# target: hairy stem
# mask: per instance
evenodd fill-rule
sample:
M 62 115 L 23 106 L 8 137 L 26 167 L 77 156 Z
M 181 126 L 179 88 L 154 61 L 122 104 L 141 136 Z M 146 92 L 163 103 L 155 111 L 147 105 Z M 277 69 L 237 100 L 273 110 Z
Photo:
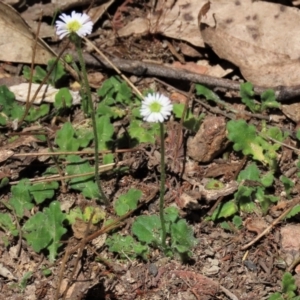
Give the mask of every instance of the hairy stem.
M 161 171 L 160 190 L 160 194 L 159 211 L 161 224 L 162 234 L 161 239 L 162 245 L 164 252 L 166 249 L 166 228 L 163 208 L 164 210 L 164 204 L 165 184 L 165 154 L 164 135 L 164 124 L 160 122 L 160 128 L 161 148 Z
M 85 63 L 82 52 L 81 45 L 81 39 L 78 38 L 76 42 L 75 43 L 78 56 L 81 67 L 82 75 L 84 86 L 84 91 L 87 98 L 88 102 L 87 104 L 90 108 L 92 123 L 94 137 L 95 171 L 95 179 L 99 192 L 99 193 L 101 200 L 106 204 L 104 205 L 109 205 L 109 202 L 106 196 L 103 191 L 100 180 L 99 169 L 99 152 L 98 137 L 96 123 L 96 114 L 92 99 L 90 86 L 88 81 Z

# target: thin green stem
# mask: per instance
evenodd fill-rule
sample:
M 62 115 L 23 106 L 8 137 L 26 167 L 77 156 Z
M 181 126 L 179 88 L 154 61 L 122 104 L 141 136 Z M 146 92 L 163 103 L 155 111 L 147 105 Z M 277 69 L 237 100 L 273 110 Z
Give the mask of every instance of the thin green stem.
M 96 122 L 96 114 L 92 99 L 90 86 L 88 81 L 86 69 L 81 47 L 81 39 L 78 38 L 76 42 L 75 43 L 78 56 L 81 67 L 82 74 L 84 86 L 84 90 L 87 98 L 89 107 L 90 107 L 92 123 L 94 137 L 95 163 L 95 179 L 99 192 L 99 194 L 105 205 L 109 205 L 109 202 L 106 196 L 103 191 L 100 180 L 99 169 L 99 149 L 98 138 Z
M 160 194 L 159 211 L 161 224 L 162 234 L 161 239 L 163 250 L 166 251 L 166 226 L 164 216 L 164 204 L 165 184 L 165 155 L 164 134 L 164 124 L 160 122 L 160 128 L 161 148 L 161 169 L 160 190 Z

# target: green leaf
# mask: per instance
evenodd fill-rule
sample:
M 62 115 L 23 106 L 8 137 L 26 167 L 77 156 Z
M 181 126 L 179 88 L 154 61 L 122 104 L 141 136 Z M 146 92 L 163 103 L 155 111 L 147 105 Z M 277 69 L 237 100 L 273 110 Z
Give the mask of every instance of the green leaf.
M 1 108 L 0 121 L 0 125 L 6 125 L 8 120 L 11 119 L 11 120 L 20 119 L 22 116 L 24 111 L 24 107 L 20 105 L 15 101 L 15 97 L 13 93 L 5 86 L 0 86 L 0 104 Z
M 68 224 L 73 224 L 75 223 L 77 218 L 83 220 L 83 214 L 80 208 L 78 207 L 74 207 L 76 208 L 71 209 L 67 215 L 66 216 L 66 220 L 70 223 Z
M 255 188 L 241 185 L 238 188 L 237 192 L 234 194 L 234 198 L 236 202 L 240 209 L 241 210 L 247 212 L 253 212 L 255 208 L 254 200 L 253 198 L 253 194 L 255 190 Z
M 91 166 L 88 161 L 87 161 L 76 155 L 69 155 L 66 159 L 69 163 L 66 168 L 66 171 L 68 175 L 76 175 L 90 172 L 94 172 L 94 167 Z M 94 191 L 94 183 L 93 181 L 94 175 L 87 175 L 85 176 L 77 177 L 70 180 L 70 184 L 72 188 L 78 190 L 82 191 L 87 188 L 86 193 L 88 193 L 88 190 L 93 191 Z
M 168 222 L 173 223 L 178 219 L 179 215 L 179 211 L 176 207 L 172 206 L 168 207 L 164 210 L 164 216 L 166 224 Z
M 57 110 L 65 108 L 70 108 L 72 105 L 72 96 L 68 88 L 62 88 L 56 93 L 55 98 L 54 106 Z
M 109 149 L 108 141 L 109 142 L 110 142 L 114 133 L 114 128 L 110 121 L 110 118 L 107 116 L 102 116 L 98 118 L 97 117 L 96 123 L 98 124 L 96 124 L 98 139 L 99 150 L 105 150 Z
M 206 87 L 202 85 L 198 84 L 197 83 L 195 87 L 196 91 L 196 94 L 200 96 L 204 96 L 207 100 L 211 100 L 217 102 L 220 100 L 219 96 L 213 92 L 213 91 Z
M 224 186 L 224 185 L 221 181 L 213 179 L 210 179 L 208 183 L 205 185 L 205 189 L 210 190 L 218 190 L 223 188 Z
M 123 81 L 117 77 L 113 76 L 108 79 L 102 84 L 101 88 L 98 89 L 97 93 L 102 99 L 103 97 L 102 101 L 106 101 L 108 100 L 111 102 L 118 102 L 127 105 L 131 104 L 131 100 L 132 94 L 131 90 L 125 81 Z
M 136 139 L 141 143 L 154 143 L 157 136 L 159 136 L 159 124 L 153 123 L 147 123 L 137 120 L 132 120 L 129 126 L 128 131 L 132 139 Z
M 255 163 L 251 163 L 243 170 L 239 173 L 238 178 L 238 182 L 240 182 L 244 180 L 259 181 L 260 179 L 260 172 L 256 164 Z
M 47 248 L 49 252 L 49 259 L 52 263 L 54 261 L 57 254 L 57 251 L 60 245 L 60 239 L 64 233 L 65 234 L 67 230 L 63 227 L 62 222 L 66 219 L 65 215 L 61 211 L 59 202 L 55 201 L 50 204 L 50 206 L 44 209 L 43 213 L 39 212 L 30 218 L 23 226 L 24 236 L 29 244 L 31 245 L 34 251 L 38 252 L 43 249 Z
M 18 236 L 19 233 L 17 228 L 15 224 L 13 222 L 10 215 L 7 213 L 0 213 L 0 228 L 1 228 L 5 231 L 7 231 L 14 236 Z
M 267 108 L 280 108 L 281 104 L 280 103 L 276 101 L 276 98 L 274 90 L 270 89 L 269 89 L 265 91 L 261 94 L 261 99 L 262 103 L 261 107 L 261 111 L 265 110 Z
M 19 285 L 22 292 L 25 290 L 28 283 L 28 281 L 32 276 L 33 272 L 29 271 L 28 273 L 27 271 L 20 281 L 20 284 Z
M 273 294 L 267 299 L 270 300 L 284 300 L 284 299 L 280 293 L 277 292 Z
M 174 103 L 173 106 L 173 112 L 176 118 L 177 118 L 181 119 L 184 111 L 185 104 L 181 103 Z M 194 117 L 194 116 L 190 110 L 188 109 L 186 112 L 184 120 L 185 120 L 185 121 L 190 119 Z
M 130 236 L 123 236 L 117 233 L 107 239 L 105 243 L 109 248 L 109 251 L 118 253 L 122 259 L 126 259 L 128 257 L 135 258 L 138 256 L 143 257 L 141 258 L 147 259 L 147 256 L 149 251 L 148 247 L 136 241 Z
M 271 187 L 273 183 L 274 179 L 274 174 L 271 170 L 270 172 L 268 172 L 263 176 L 262 176 L 260 180 L 261 184 L 265 187 Z
M 299 141 L 300 139 L 300 130 L 299 128 L 296 132 L 296 136 Z
M 137 206 L 137 204 L 142 195 L 142 192 L 139 190 L 134 189 L 130 189 L 127 193 L 120 196 L 116 201 L 114 205 L 114 208 L 118 216 L 121 216 L 125 214 L 131 210 L 135 209 Z
M 265 188 L 257 188 L 256 195 L 255 193 L 256 198 L 259 202 L 261 206 L 262 211 L 264 215 L 267 213 L 269 208 L 271 204 L 278 201 L 279 199 L 279 197 L 276 197 L 272 195 L 267 195 L 264 189 Z
M 22 180 L 16 185 L 11 188 L 11 191 L 12 195 L 9 201 L 8 200 L 9 203 L 14 209 L 18 217 L 22 218 L 25 210 L 31 210 L 34 206 L 32 202 L 32 198 L 29 192 L 30 183 L 27 179 L 23 179 L 25 180 Z
M 52 85 L 55 85 L 55 81 L 56 82 L 60 79 L 66 74 L 64 70 L 63 64 L 55 58 L 53 58 L 49 60 L 47 66 L 47 71 L 49 72 L 52 68 L 54 64 L 55 64 L 54 68 L 51 73 L 50 78 L 50 82 L 51 80 Z
M 88 128 L 83 127 L 79 128 L 76 128 L 76 139 L 79 143 L 79 147 L 82 148 L 86 148 L 90 143 L 93 140 L 94 136 L 92 128 Z
M 229 224 L 229 223 L 225 221 L 220 223 L 220 227 L 224 229 L 225 230 L 229 231 L 233 231 L 233 230 Z
M 49 244 L 51 241 L 51 236 L 49 228 L 46 227 L 47 220 L 45 218 L 45 214 L 41 212 L 38 212 L 30 218 L 23 226 L 24 236 L 28 242 L 36 252 L 38 252 L 42 249 L 46 248 Z
M 97 184 L 93 181 L 87 181 L 85 184 L 84 188 L 82 189 L 82 193 L 84 197 L 91 199 L 98 199 L 99 197 L 99 190 Z M 78 189 L 81 190 L 82 186 L 80 185 Z
M 40 118 L 45 116 L 49 114 L 50 109 L 50 105 L 48 104 L 43 104 L 37 107 L 35 106 L 30 108 L 28 114 L 25 119 L 25 120 L 29 122 L 33 122 L 39 119 Z
M 198 241 L 194 237 L 194 235 L 192 227 L 187 224 L 186 220 L 182 219 L 178 221 L 178 222 L 171 225 L 171 232 L 172 248 L 174 248 L 181 254 L 185 254 L 189 256 L 191 256 L 191 249 L 197 245 Z
M 232 220 L 233 223 L 237 229 L 241 228 L 243 224 L 243 221 L 241 217 L 236 215 L 235 215 Z
M 85 222 L 89 222 L 91 217 L 92 217 L 91 223 L 94 224 L 94 225 L 99 223 L 100 221 L 105 219 L 106 213 L 101 207 L 97 207 L 87 206 L 84 209 L 83 215 L 83 219 Z
M 284 186 L 286 194 L 287 199 L 291 199 L 291 195 L 290 194 L 292 190 L 295 185 L 295 184 L 292 180 L 287 177 L 283 175 L 279 177 L 281 178 L 280 179 Z
M 215 211 L 213 213 L 211 218 L 215 221 L 217 219 L 225 217 L 225 218 L 234 215 L 238 210 L 238 209 L 234 200 L 232 200 L 220 205 L 219 205 Z
M 114 156 L 111 152 L 110 154 L 107 154 L 103 155 L 103 161 L 102 159 L 103 165 L 110 164 L 114 162 Z
M 271 146 L 261 137 L 256 134 L 256 129 L 254 125 L 249 125 L 243 120 L 232 120 L 227 123 L 228 139 L 235 143 L 233 147 L 235 151 L 242 151 L 244 155 L 252 155 L 254 159 L 258 160 L 265 164 L 268 164 L 272 165 L 274 158 L 269 157 L 264 154 L 264 150 L 265 151 L 269 150 Z
M 111 77 L 103 82 L 101 86 L 97 91 L 98 96 L 104 98 L 101 100 L 107 100 L 107 98 L 111 99 L 112 102 L 114 102 L 113 97 L 114 92 L 115 94 L 115 86 L 118 86 L 119 82 L 119 81 L 116 76 L 111 76 Z
M 119 91 L 118 92 L 116 97 L 116 101 L 126 105 L 130 104 L 131 99 L 132 95 L 131 89 L 129 87 L 126 82 L 122 80 L 120 84 L 114 88 Z
M 35 83 L 41 83 L 45 77 L 46 77 L 47 73 L 44 69 L 39 66 L 36 66 L 33 73 L 32 82 Z M 30 81 L 31 77 L 31 71 L 30 67 L 26 66 L 24 66 L 23 69 L 23 75 L 26 80 Z
M 291 274 L 292 273 L 285 272 L 282 279 L 283 288 L 282 286 L 282 292 L 285 293 L 293 292 L 297 290 L 297 286 L 295 284 L 295 280 Z
M 152 243 L 156 246 L 161 244 L 161 225 L 159 217 L 156 215 L 153 215 L 149 216 L 138 216 L 132 226 L 132 231 L 134 235 L 136 235 L 139 241 L 144 242 L 148 244 L 152 244 Z
M 62 127 L 61 129 L 57 131 L 55 141 L 59 147 L 61 151 L 78 151 L 79 147 L 79 143 L 77 139 L 75 137 L 75 131 L 71 123 L 70 122 L 66 122 Z
M 282 131 L 277 127 L 269 127 L 261 133 L 265 133 L 267 136 L 280 142 L 283 142 L 287 135 L 282 133 Z M 282 145 L 276 143 L 273 145 L 274 149 L 274 150 L 278 150 L 281 146 Z
M 47 199 L 52 199 L 54 195 L 56 188 L 57 190 L 59 186 L 58 182 L 52 181 L 54 182 L 45 182 L 34 184 L 31 186 L 30 186 L 29 190 L 34 199 L 37 204 L 39 204 L 43 202 Z
M 255 94 L 253 90 L 253 85 L 249 82 L 245 82 L 247 83 L 242 83 L 240 86 L 240 92 L 241 100 L 252 112 L 256 112 L 260 110 L 260 105 L 255 104 L 254 100 L 254 96 Z
M 286 219 L 288 219 L 300 213 L 300 206 L 298 203 L 297 205 L 293 207 L 291 211 L 287 214 Z

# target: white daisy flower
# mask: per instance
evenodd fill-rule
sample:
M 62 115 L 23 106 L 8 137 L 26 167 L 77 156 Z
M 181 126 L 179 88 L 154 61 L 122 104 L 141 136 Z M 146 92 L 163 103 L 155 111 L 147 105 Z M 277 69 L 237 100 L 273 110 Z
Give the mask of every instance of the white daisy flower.
M 153 93 L 155 94 L 149 94 L 143 99 L 142 104 L 140 111 L 141 115 L 142 116 L 144 121 L 151 122 L 159 122 L 161 123 L 168 118 L 171 114 L 173 106 L 169 98 L 163 95 L 158 93 Z
M 81 37 L 85 36 L 91 33 L 93 27 L 93 23 L 88 15 L 84 13 L 78 13 L 74 11 L 70 14 L 72 15 L 67 15 L 63 13 L 59 18 L 61 19 L 55 22 L 56 29 L 56 32 L 60 39 L 64 38 L 64 37 L 74 33 Z

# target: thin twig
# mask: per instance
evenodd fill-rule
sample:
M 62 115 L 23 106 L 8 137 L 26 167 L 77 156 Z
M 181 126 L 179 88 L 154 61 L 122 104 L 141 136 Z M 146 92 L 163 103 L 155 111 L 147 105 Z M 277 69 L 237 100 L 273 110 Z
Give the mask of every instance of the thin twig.
M 21 153 L 17 153 L 12 155 L 12 157 L 19 157 L 38 156 L 52 156 L 69 155 L 73 155 L 77 154 L 81 155 L 88 154 L 94 154 L 94 151 L 92 150 L 83 150 L 81 151 L 67 151 L 47 152 L 41 152 Z M 112 151 L 110 150 L 105 150 L 99 151 L 99 154 L 118 153 L 122 153 L 138 151 L 142 150 L 139 148 L 133 148 L 131 149 L 121 149 Z
M 295 199 L 289 203 L 289 208 L 288 208 L 276 219 L 261 233 L 255 237 L 252 241 L 245 245 L 241 247 L 241 250 L 245 250 L 247 249 L 259 240 L 268 233 L 270 232 L 273 227 L 277 224 L 284 218 L 288 215 L 288 214 L 294 207 L 295 206 L 300 203 L 300 199 L 296 198 L 298 199 Z
M 63 299 L 64 300 L 66 299 L 68 290 L 69 290 L 73 283 L 74 279 L 75 272 L 77 271 L 77 267 L 80 259 L 81 259 L 82 255 L 85 245 L 85 243 L 81 243 L 81 247 L 79 249 L 78 254 L 76 258 L 75 262 L 73 266 L 73 269 L 69 278 L 70 278 L 70 282 L 69 280 L 65 290 L 62 297 Z M 84 237 L 88 236 L 88 234 L 90 230 L 92 219 L 94 217 L 95 211 L 94 209 L 89 219 L 86 229 L 84 233 Z

